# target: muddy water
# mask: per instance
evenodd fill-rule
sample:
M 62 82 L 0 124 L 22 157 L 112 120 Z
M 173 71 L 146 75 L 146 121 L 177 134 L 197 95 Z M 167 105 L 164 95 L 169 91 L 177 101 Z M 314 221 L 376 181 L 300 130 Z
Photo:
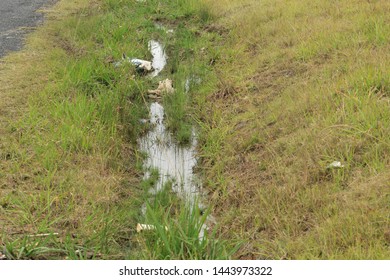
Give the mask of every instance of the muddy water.
M 148 157 L 143 164 L 146 170 L 144 179 L 149 179 L 152 169 L 157 169 L 160 176 L 154 191 L 158 191 L 162 189 L 165 183 L 169 182 L 173 182 L 173 191 L 183 198 L 190 201 L 194 199 L 198 190 L 197 182 L 194 175 L 193 170 L 197 163 L 196 158 L 196 144 L 195 132 L 194 132 L 190 146 L 181 146 L 176 143 L 172 134 L 166 128 L 164 124 L 164 108 L 157 102 L 153 102 L 150 107 L 150 122 L 153 127 L 139 142 L 141 151 L 148 153 Z
M 147 158 L 144 162 L 144 167 L 145 171 L 144 180 L 149 178 L 152 170 L 157 170 L 159 174 L 159 178 L 155 187 L 152 191 L 155 193 L 161 190 L 167 182 L 172 182 L 172 189 L 180 197 L 184 199 L 191 204 L 197 199 L 199 191 L 199 184 L 193 170 L 197 163 L 196 156 L 196 149 L 197 143 L 195 129 L 193 132 L 191 143 L 186 146 L 179 145 L 175 140 L 173 135 L 167 129 L 164 123 L 164 109 L 162 105 L 157 102 L 150 103 L 150 117 L 149 121 L 152 127 L 146 135 L 139 140 L 139 146 L 141 151 L 147 153 Z M 163 47 L 158 41 L 152 40 L 149 43 L 149 49 L 153 56 L 152 64 L 155 70 L 151 73 L 151 77 L 156 77 L 163 69 L 168 61 Z
M 150 77 L 155 77 L 159 75 L 159 74 L 163 69 L 167 63 L 167 57 L 165 53 L 165 51 L 163 47 L 158 41 L 152 40 L 150 40 L 148 46 L 150 51 L 153 57 L 152 64 L 154 70 L 150 75 Z

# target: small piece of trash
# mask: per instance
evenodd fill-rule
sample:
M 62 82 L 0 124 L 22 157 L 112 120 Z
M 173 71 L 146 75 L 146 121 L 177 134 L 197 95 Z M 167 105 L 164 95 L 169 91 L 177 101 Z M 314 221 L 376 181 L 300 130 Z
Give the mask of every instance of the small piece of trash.
M 114 62 L 114 67 L 120 67 L 124 64 L 122 63 L 130 63 L 136 66 L 136 70 L 139 72 L 151 72 L 153 69 L 152 62 L 150 61 L 140 59 L 136 58 L 132 58 L 132 59 L 123 54 L 122 56 L 122 60 L 120 61 Z
M 4 254 L 0 252 L 0 260 L 6 260 L 7 258 L 5 254 L 4 256 Z
M 55 236 L 59 235 L 59 233 L 44 233 L 46 234 L 41 234 L 29 235 L 29 237 L 40 237 L 53 236 L 51 235 Z
M 150 72 L 151 71 L 153 70 L 152 63 L 152 62 L 140 59 L 135 58 L 130 60 L 131 63 L 136 66 L 137 70 Z
M 164 80 L 159 82 L 159 85 L 157 89 L 153 90 L 148 90 L 149 96 L 149 97 L 154 98 L 159 98 L 165 93 L 169 94 L 174 92 L 173 84 L 172 80 L 168 79 L 166 79 Z
M 343 165 L 342 165 L 340 161 L 335 161 L 333 162 L 327 166 L 328 169 L 335 168 L 342 168 L 345 166 Z
M 147 224 L 139 224 L 138 222 L 136 229 L 137 233 L 141 232 L 142 231 L 147 231 L 156 230 L 156 226 Z M 165 226 L 165 230 L 168 230 L 168 228 L 169 227 Z
M 42 237 L 53 236 L 57 236 L 60 234 L 58 233 L 47 233 L 43 234 L 38 234 L 32 235 L 28 235 L 28 237 Z

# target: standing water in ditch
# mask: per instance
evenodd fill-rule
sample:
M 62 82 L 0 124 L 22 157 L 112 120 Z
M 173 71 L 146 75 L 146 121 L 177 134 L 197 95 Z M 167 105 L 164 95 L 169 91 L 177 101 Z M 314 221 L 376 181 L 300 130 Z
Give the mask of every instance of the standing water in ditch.
M 159 174 L 159 178 L 154 191 L 159 191 L 163 189 L 165 183 L 169 182 L 173 182 L 173 191 L 186 200 L 191 200 L 196 195 L 198 187 L 196 186 L 195 177 L 193 173 L 193 169 L 197 163 L 196 158 L 196 140 L 194 131 L 190 146 L 179 146 L 175 141 L 172 135 L 166 128 L 164 124 L 164 108 L 157 102 L 153 102 L 150 106 L 150 123 L 153 127 L 139 142 L 141 150 L 149 155 L 145 161 L 144 166 L 146 170 L 144 180 L 149 178 L 153 169 L 158 170 Z
M 196 148 L 197 144 L 195 132 L 193 128 L 190 145 L 185 146 L 179 145 L 175 140 L 173 135 L 167 129 L 164 123 L 164 108 L 159 102 L 152 102 L 150 105 L 150 117 L 149 121 L 152 127 L 146 135 L 139 140 L 139 146 L 141 151 L 147 154 L 147 158 L 144 162 L 144 170 L 145 168 L 144 180 L 149 179 L 153 170 L 158 170 L 159 176 L 155 188 L 151 190 L 152 194 L 162 190 L 166 183 L 172 182 L 172 191 L 191 205 L 197 200 L 199 191 L 199 185 L 193 172 L 193 170 L 197 163 L 196 156 Z M 153 55 L 152 65 L 155 70 L 149 75 L 154 78 L 162 71 L 166 64 L 166 55 L 163 46 L 155 40 L 149 41 L 149 49 Z
M 164 50 L 163 46 L 157 41 L 154 40 L 150 40 L 148 46 L 150 51 L 153 57 L 152 64 L 152 66 L 154 70 L 150 75 L 150 77 L 156 77 L 163 69 L 167 63 L 167 57 Z

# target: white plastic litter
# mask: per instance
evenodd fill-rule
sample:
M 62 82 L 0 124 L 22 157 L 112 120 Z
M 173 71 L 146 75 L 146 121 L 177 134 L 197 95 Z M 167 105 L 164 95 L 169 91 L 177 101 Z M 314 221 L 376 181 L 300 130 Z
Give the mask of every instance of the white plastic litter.
M 136 229 L 136 230 L 138 233 L 142 231 L 145 231 L 156 230 L 156 226 L 147 224 L 142 224 L 138 223 Z M 165 230 L 169 230 L 168 229 L 165 225 Z
M 150 72 L 155 69 L 153 69 L 152 62 L 136 58 L 131 59 L 124 54 L 122 56 L 122 60 L 114 63 L 114 67 L 120 67 L 125 63 L 130 63 L 136 66 L 137 71 L 146 72 Z
M 345 166 L 343 165 L 342 165 L 340 161 L 335 161 L 333 162 L 327 166 L 328 169 L 333 168 L 342 168 Z
M 152 62 L 135 58 L 133 59 L 131 59 L 130 62 L 137 67 L 137 69 L 149 72 L 153 70 L 152 63 Z

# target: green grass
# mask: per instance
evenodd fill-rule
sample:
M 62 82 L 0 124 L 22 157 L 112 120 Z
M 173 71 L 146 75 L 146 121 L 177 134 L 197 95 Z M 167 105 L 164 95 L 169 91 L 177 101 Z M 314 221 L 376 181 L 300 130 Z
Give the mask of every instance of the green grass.
M 8 259 L 107 259 L 163 257 L 149 254 L 139 255 L 138 251 L 154 249 L 155 244 L 144 245 L 135 231 L 136 223 L 143 219 L 141 209 L 145 199 L 144 191 L 152 187 L 159 173 L 154 172 L 149 180 L 142 181 L 142 161 L 144 157 L 138 150 L 137 139 L 149 128 L 139 121 L 148 117 L 147 90 L 152 88 L 156 81 L 137 74 L 132 65 L 113 66 L 113 62 L 120 60 L 123 53 L 130 57 L 152 59 L 147 45 L 149 40 L 156 39 L 166 43 L 170 65 L 162 73 L 160 78 L 171 77 L 178 86 L 174 96 L 167 96 L 164 100 L 167 113 L 167 123 L 179 143 L 187 143 L 191 138 L 190 96 L 184 95 L 184 85 L 187 75 L 197 74 L 206 60 L 192 58 L 192 49 L 207 43 L 206 38 L 196 43 L 196 32 L 200 27 L 200 21 L 207 21 L 209 17 L 205 13 L 199 18 L 197 1 L 169 1 L 163 4 L 158 1 L 135 4 L 133 0 L 121 1 L 102 0 L 95 2 L 80 0 L 73 3 L 62 1 L 49 10 L 47 23 L 29 36 L 25 50 L 8 56 L 1 65 L 0 88 L 2 113 L 0 118 L 2 138 L 0 145 L 1 164 L 0 173 L 0 198 L 1 244 Z M 173 35 L 154 27 L 157 21 L 176 29 Z M 200 258 L 211 258 L 205 250 L 209 246 L 204 244 L 195 251 Z M 190 258 L 191 255 L 177 253 L 176 258 Z M 201 221 L 193 217 L 194 227 L 200 226 Z M 53 234 L 48 236 L 34 237 L 38 234 Z M 184 237 L 176 236 L 175 242 Z M 168 71 L 175 68 L 180 72 Z
M 140 242 L 144 245 L 143 258 L 148 259 L 176 260 L 181 259 L 202 260 L 209 259 L 229 259 L 232 254 L 237 250 L 237 246 L 233 247 L 231 243 L 219 240 L 216 236 L 216 231 L 206 230 L 207 221 L 209 212 L 199 209 L 198 202 L 184 202 L 171 192 L 171 184 L 169 181 L 163 189 L 150 199 L 146 206 L 145 224 L 155 226 L 154 230 L 141 232 Z
M 221 30 L 224 43 L 215 42 L 214 47 L 219 50 L 214 70 L 209 77 L 209 81 L 195 98 L 197 121 L 201 126 L 200 149 L 207 187 L 212 191 L 211 200 L 215 207 L 213 213 L 222 225 L 218 235 L 227 239 L 239 238 L 246 240 L 246 244 L 236 253 L 235 258 L 298 259 L 389 259 L 389 251 L 389 154 L 389 72 L 388 15 L 390 7 L 386 1 L 369 2 L 356 0 L 351 2 L 297 1 L 232 1 L 222 0 L 212 1 L 204 0 L 204 4 L 212 15 L 214 29 Z M 328 164 L 337 160 L 346 166 L 341 169 L 327 169 Z

